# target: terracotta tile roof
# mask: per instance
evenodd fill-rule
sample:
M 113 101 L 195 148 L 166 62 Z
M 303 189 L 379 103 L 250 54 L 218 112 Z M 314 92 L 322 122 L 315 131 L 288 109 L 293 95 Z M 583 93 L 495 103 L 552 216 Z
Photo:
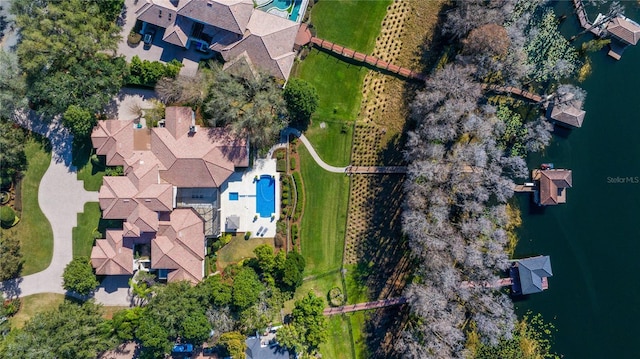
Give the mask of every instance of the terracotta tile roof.
M 156 238 L 151 241 L 151 246 L 152 268 L 172 269 L 168 276 L 169 281 L 187 280 L 196 283 L 202 279 L 203 275 L 203 265 L 205 245 L 204 232 L 204 225 L 201 219 L 193 209 L 176 209 L 171 213 L 169 222 L 162 222 Z
M 557 170 L 541 170 L 539 182 L 540 186 L 539 197 L 540 195 L 539 204 L 544 205 L 554 205 L 560 203 L 558 200 L 560 190 L 572 187 L 572 174 L 570 170 L 559 169 Z
M 153 184 L 145 188 L 136 195 L 136 198 L 140 204 L 142 204 L 151 210 L 157 212 L 167 212 L 173 210 L 173 186 L 170 184 L 166 184 Z
M 293 51 L 293 46 L 298 30 L 299 24 L 262 11 L 255 11 L 250 20 L 247 26 L 248 34 L 240 41 L 221 51 L 221 53 L 225 61 L 230 61 L 245 53 L 250 59 L 252 64 L 256 64 L 271 75 L 277 77 L 287 79 L 289 75 L 294 62 L 295 54 Z
M 199 128 L 197 132 L 189 134 L 192 116 L 191 108 L 167 107 L 165 128 L 155 128 L 150 131 L 150 150 L 131 150 L 120 157 L 126 175 L 115 177 L 104 177 L 99 196 L 100 207 L 103 211 L 103 219 L 125 219 L 122 230 L 109 232 L 109 239 L 96 241 L 92 254 L 92 264 L 104 274 L 120 274 L 126 263 L 128 274 L 132 271 L 129 251 L 122 249 L 121 242 L 151 243 L 152 268 L 171 270 L 167 280 L 188 280 L 195 283 L 202 279 L 205 248 L 204 237 L 204 222 L 194 209 L 173 209 L 174 187 L 220 187 L 234 171 L 236 167 L 248 167 L 248 142 L 246 138 L 237 138 L 224 129 L 211 129 Z M 92 136 L 93 143 L 108 152 L 115 148 L 121 148 L 119 141 L 129 144 L 135 133 L 131 121 L 100 121 Z
M 222 29 L 243 35 L 254 9 L 253 1 L 249 0 L 193 0 L 185 2 L 183 7 L 179 10 L 179 14 L 206 24 L 210 24 Z
M 636 45 L 640 37 L 640 26 L 631 22 L 623 17 L 616 17 L 607 24 L 607 31 L 611 34 L 623 41 L 629 44 Z
M 555 120 L 575 127 L 581 127 L 586 113 L 585 111 L 569 105 L 554 105 L 550 117 Z
M 108 120 L 106 121 L 99 121 L 97 125 L 94 129 L 91 136 L 92 142 L 97 154 L 106 156 L 106 162 L 108 166 L 124 165 L 124 159 L 130 157 L 133 153 L 133 121 Z
M 192 121 L 194 117 L 194 113 L 190 107 L 176 106 L 171 106 L 165 108 L 165 127 L 171 135 L 175 138 L 179 138 L 183 136 L 188 134 L 189 128 L 192 124 Z
M 119 230 L 107 230 L 106 235 L 107 239 L 100 239 L 96 240 L 96 245 L 93 247 L 91 257 L 92 264 L 96 269 L 96 274 L 101 275 L 120 275 L 133 274 L 133 241 L 129 238 L 123 238 L 123 231 Z

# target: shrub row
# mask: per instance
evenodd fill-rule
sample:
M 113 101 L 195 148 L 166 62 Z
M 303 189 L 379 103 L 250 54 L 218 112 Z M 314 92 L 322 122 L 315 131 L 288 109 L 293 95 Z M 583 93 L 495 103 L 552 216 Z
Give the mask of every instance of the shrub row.
M 297 221 L 301 216 L 303 207 L 304 199 L 304 190 L 302 184 L 301 178 L 299 172 L 294 172 L 293 175 L 297 191 L 297 200 L 293 216 L 293 221 Z
M 126 85 L 136 85 L 148 87 L 154 87 L 158 80 L 164 77 L 168 77 L 175 78 L 178 74 L 182 66 L 182 63 L 175 59 L 165 64 L 158 61 L 141 60 L 138 56 L 134 56 L 128 66 L 128 73 L 123 80 Z

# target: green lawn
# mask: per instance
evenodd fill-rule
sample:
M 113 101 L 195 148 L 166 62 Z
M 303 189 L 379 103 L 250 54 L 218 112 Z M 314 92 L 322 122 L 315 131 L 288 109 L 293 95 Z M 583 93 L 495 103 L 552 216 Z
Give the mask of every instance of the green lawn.
M 382 21 L 386 13 L 388 6 L 393 2 L 390 0 L 333 0 L 329 1 L 320 1 L 312 7 L 311 16 L 311 21 L 317 31 L 317 37 L 325 39 L 361 52 L 371 53 L 375 45 L 375 40 L 380 31 Z
M 347 271 L 345 278 L 345 282 L 347 293 L 347 303 L 352 304 L 366 302 L 371 300 L 368 295 L 368 289 L 365 284 L 362 283 L 362 281 L 358 280 L 356 273 L 356 265 L 348 265 L 344 267 Z
M 122 220 L 107 220 L 101 218 L 101 211 L 98 202 L 90 202 L 85 203 L 83 212 L 77 215 L 77 226 L 73 228 L 72 232 L 73 250 L 74 257 L 79 256 L 90 256 L 94 240 L 93 234 L 95 230 L 99 231 L 102 235 L 101 238 L 105 238 L 106 229 L 114 228 L 117 229 L 122 229 Z
M 9 229 L 0 229 L 0 234 L 19 238 L 21 246 L 21 251 L 25 260 L 21 275 L 29 275 L 46 269 L 51 261 L 53 248 L 53 235 L 51 225 L 40 209 L 38 201 L 38 188 L 42 177 L 50 165 L 51 155 L 48 140 L 39 138 L 35 135 L 30 135 L 25 144 L 25 152 L 28 163 L 28 167 L 21 182 L 22 212 L 19 216 L 21 220 L 17 225 Z
M 305 206 L 301 226 L 301 241 L 302 253 L 308 264 L 304 275 L 317 275 L 341 268 L 347 214 L 349 187 L 349 181 L 347 175 L 330 173 L 318 166 L 304 147 L 299 147 L 301 162 L 300 167 L 303 179 L 305 192 Z
M 252 250 L 263 244 L 274 246 L 274 242 L 273 238 L 252 238 L 246 241 L 243 236 L 235 236 L 230 242 L 220 249 L 217 253 L 218 266 L 223 269 L 230 264 L 238 262 L 244 259 L 256 257 Z
M 88 139 L 81 143 L 74 143 L 73 150 L 73 165 L 77 167 L 77 179 L 84 181 L 84 188 L 88 191 L 99 191 L 105 171 L 105 169 L 94 166 L 90 160 L 93 148 L 90 140 Z
M 349 323 L 349 319 L 347 315 L 336 315 L 327 318 L 328 326 L 328 338 L 326 342 L 320 346 L 320 352 L 323 358 L 340 359 L 352 359 L 354 352 L 353 344 L 351 339 L 351 332 Z
M 367 344 L 363 335 L 366 329 L 365 324 L 367 317 L 367 312 L 362 311 L 358 312 L 355 312 L 347 315 L 349 318 L 351 326 L 352 337 L 354 345 L 355 353 L 355 359 L 364 359 L 369 357 L 368 352 Z
M 313 49 L 306 58 L 295 67 L 294 76 L 304 79 L 314 85 L 317 90 L 319 98 L 318 108 L 313 116 L 313 121 L 324 120 L 355 120 L 361 104 L 363 79 L 369 70 L 362 66 L 348 63 L 332 55 Z
M 56 309 L 64 300 L 65 296 L 61 294 L 47 293 L 42 294 L 36 294 L 23 297 L 20 310 L 16 314 L 16 315 L 10 318 L 12 328 L 22 328 L 27 321 L 37 313 L 40 312 Z
M 305 135 L 310 141 L 316 151 L 325 162 L 334 166 L 346 166 L 350 164 L 351 149 L 353 136 L 353 122 L 324 120 L 316 119 L 306 131 Z M 324 124 L 324 128 L 321 128 L 321 124 Z

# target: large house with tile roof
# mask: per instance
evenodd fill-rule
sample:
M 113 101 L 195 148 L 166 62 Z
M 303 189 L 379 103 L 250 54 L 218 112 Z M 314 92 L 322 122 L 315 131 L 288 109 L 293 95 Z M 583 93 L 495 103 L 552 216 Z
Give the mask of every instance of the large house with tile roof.
M 164 30 L 161 40 L 186 49 L 193 45 L 220 53 L 225 61 L 231 63 L 242 57 L 248 64 L 264 71 L 273 76 L 287 80 L 296 57 L 293 48 L 299 25 L 298 23 L 255 9 L 253 0 L 147 0 L 136 12 L 137 19 L 143 22 L 143 27 L 152 25 Z
M 103 218 L 123 221 L 122 229 L 107 229 L 105 239 L 97 239 L 91 254 L 91 261 L 98 275 L 130 275 L 140 268 L 156 270 L 169 281 L 186 280 L 196 284 L 204 275 L 205 237 L 220 234 L 219 205 L 219 189 L 236 171 L 247 168 L 249 164 L 249 144 L 246 138 L 233 137 L 227 130 L 219 128 L 201 128 L 195 125 L 194 112 L 188 107 L 167 107 L 163 126 L 148 129 L 139 127 L 132 121 L 106 120 L 98 123 L 90 137 L 97 154 L 105 156 L 108 166 L 123 166 L 124 176 L 105 176 L 99 194 L 99 202 Z M 145 260 L 134 260 L 134 251 L 136 246 L 146 247 L 148 252 Z

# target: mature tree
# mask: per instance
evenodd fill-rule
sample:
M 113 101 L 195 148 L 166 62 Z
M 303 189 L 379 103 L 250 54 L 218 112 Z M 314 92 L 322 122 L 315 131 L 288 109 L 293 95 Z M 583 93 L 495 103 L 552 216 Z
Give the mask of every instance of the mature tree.
M 38 313 L 27 322 L 23 329 L 16 330 L 13 334 L 7 337 L 4 345 L 0 347 L 0 358 L 94 358 L 101 352 L 115 345 L 111 332 L 111 325 L 102 316 L 102 308 L 91 301 L 80 304 L 66 301 L 56 309 Z
M 160 357 L 170 350 L 171 343 L 179 337 L 193 343 L 201 343 L 208 337 L 211 327 L 205 312 L 206 307 L 202 303 L 198 290 L 191 286 L 189 282 L 170 283 L 163 287 L 158 287 L 157 291 L 145 308 L 144 317 L 134 335 L 143 343 L 143 355 L 150 358 Z
M 242 267 L 233 279 L 232 304 L 241 311 L 257 303 L 260 294 L 264 289 L 255 271 L 249 267 Z
M 218 343 L 225 351 L 225 355 L 228 357 L 243 359 L 246 357 L 245 352 L 246 347 L 245 340 L 245 336 L 238 332 L 229 332 L 222 334 L 218 342 Z
M 65 268 L 63 274 L 63 289 L 83 295 L 87 295 L 93 292 L 98 287 L 99 283 L 95 275 L 89 258 L 85 257 L 75 257 Z
M 27 161 L 24 149 L 25 138 L 23 130 L 9 121 L 0 119 L 0 187 L 4 188 L 10 185 L 17 175 L 26 169 L 27 165 Z
M 113 314 L 112 323 L 116 337 L 121 341 L 129 341 L 135 339 L 135 334 L 145 313 L 145 309 L 141 307 L 133 307 L 133 308 L 121 310 Z
M 171 79 L 177 76 L 182 66 L 183 66 L 181 62 L 175 59 L 165 64 L 158 61 L 141 60 L 137 55 L 133 57 L 129 66 L 128 76 L 125 77 L 124 82 L 129 85 L 141 85 L 149 87 L 154 87 L 160 78 L 167 78 Z
M 308 121 L 317 108 L 318 104 L 318 95 L 314 86 L 308 82 L 304 80 L 296 78 L 291 78 L 286 85 L 283 96 L 284 96 L 289 114 L 294 121 L 303 125 Z
M 213 75 L 210 71 L 199 71 L 195 77 L 188 76 L 166 77 L 159 79 L 156 84 L 155 90 L 161 100 L 167 104 L 180 103 L 182 104 L 201 105 L 208 93 L 209 84 Z
M 109 4 L 76 0 L 45 1 L 15 0 L 12 9 L 17 16 L 16 22 L 21 34 L 21 40 L 17 48 L 20 65 L 27 75 L 27 95 L 38 111 L 47 115 L 52 116 L 63 113 L 71 105 L 81 106 L 92 113 L 99 112 L 110 99 L 120 88 L 125 70 L 125 61 L 121 58 L 114 59 L 110 54 L 115 53 L 119 39 L 119 29 L 116 25 Z
M 24 261 L 20 249 L 20 243 L 18 239 L 12 236 L 4 235 L 0 237 L 0 282 L 3 281 L 18 277 L 22 268 Z
M 490 56 L 506 56 L 510 43 L 507 31 L 504 27 L 496 24 L 487 24 L 472 30 L 466 38 L 462 42 L 464 46 L 463 51 L 464 53 L 471 54 L 486 53 Z
M 198 293 L 204 306 L 212 306 L 218 308 L 224 307 L 232 303 L 232 288 L 230 284 L 223 280 L 220 274 L 208 277 L 196 286 L 194 290 Z
M 277 338 L 283 345 L 301 352 L 310 353 L 317 351 L 319 345 L 326 341 L 327 337 L 326 326 L 327 328 L 326 320 L 323 314 L 324 308 L 324 302 L 321 298 L 314 295 L 312 291 L 308 295 L 295 302 L 295 306 L 292 312 L 293 321 L 284 327 L 291 326 L 295 328 L 287 328 L 283 331 L 278 331 Z
M 119 90 L 122 85 L 123 77 L 126 67 L 126 62 L 122 57 L 112 58 L 104 54 L 98 54 L 94 57 L 85 59 L 80 63 L 73 64 L 67 69 L 49 73 L 45 76 L 41 75 L 29 84 L 28 97 L 37 107 L 39 112 L 52 116 L 63 113 L 73 104 L 92 113 L 100 113 L 104 107 Z
M 128 282 L 132 292 L 133 297 L 136 301 L 136 305 L 141 306 L 147 304 L 151 297 L 153 293 L 153 288 L 149 286 L 147 282 L 143 280 L 130 278 Z
M 303 273 L 305 268 L 306 263 L 304 257 L 298 253 L 294 251 L 287 253 L 287 257 L 284 265 L 282 277 L 282 282 L 287 290 L 293 291 L 302 284 L 303 277 Z
M 248 135 L 252 144 L 256 148 L 262 148 L 271 144 L 277 137 L 279 133 L 287 124 L 285 103 L 280 89 L 274 79 L 265 75 L 254 78 L 246 79 L 234 76 L 221 70 L 218 66 L 212 65 L 213 79 L 208 88 L 208 93 L 203 105 L 204 117 L 211 126 L 229 126 L 237 135 Z
M 24 77 L 18 63 L 18 58 L 14 53 L 5 51 L 4 49 L 0 49 L 0 74 L 3 74 L 0 77 L 0 120 L 5 119 L 9 119 L 16 109 L 25 108 L 27 104 L 25 95 L 26 91 L 26 85 Z
M 253 251 L 256 256 L 257 260 L 258 268 L 261 272 L 269 274 L 273 276 L 273 272 L 275 268 L 275 257 L 273 247 L 269 245 L 265 244 L 257 247 Z
M 77 136 L 85 138 L 89 136 L 91 132 L 97 121 L 95 116 L 85 109 L 75 105 L 70 105 L 64 113 L 63 116 L 63 123 Z

